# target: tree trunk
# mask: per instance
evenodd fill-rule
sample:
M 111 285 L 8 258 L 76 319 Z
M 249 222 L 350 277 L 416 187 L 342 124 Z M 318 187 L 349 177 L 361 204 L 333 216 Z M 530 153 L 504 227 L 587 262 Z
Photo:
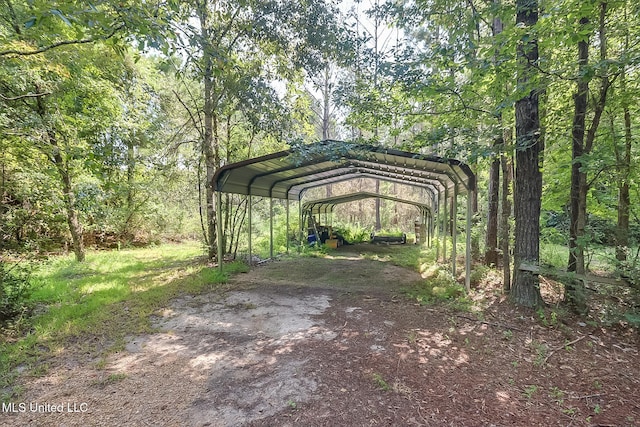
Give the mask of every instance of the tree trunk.
M 510 246 L 510 221 L 512 208 L 510 199 L 513 176 L 513 166 L 512 159 L 510 155 L 503 154 L 500 159 L 502 168 L 502 213 L 500 221 L 500 245 L 502 252 L 503 276 L 503 289 L 506 293 L 510 291 L 511 279 Z M 505 134 L 511 139 L 511 129 L 505 130 Z
M 51 161 L 54 164 L 61 181 L 63 193 L 63 200 L 65 207 L 67 222 L 72 239 L 72 244 L 75 257 L 78 262 L 83 262 L 85 259 L 85 251 L 83 239 L 83 228 L 78 216 L 78 213 L 75 206 L 75 196 L 73 188 L 69 164 L 63 157 L 57 138 L 56 133 L 53 129 L 47 129 L 46 135 L 48 147 L 51 151 L 44 153 Z M 44 120 L 47 116 L 44 101 L 41 97 L 37 97 L 37 111 L 40 117 Z
M 204 155 L 206 176 L 205 191 L 206 213 L 206 225 L 208 249 L 208 255 L 209 259 L 214 259 L 217 255 L 216 226 L 215 197 L 213 178 L 217 168 L 215 159 L 214 140 L 214 108 L 213 61 L 211 49 L 203 49 L 203 59 L 204 67 L 203 74 L 204 96 L 204 107 L 203 111 L 204 119 L 204 128 L 202 146 L 202 151 Z M 210 39 L 209 22 L 209 13 L 206 0 L 198 9 L 201 28 L 201 36 L 204 44 L 209 43 Z
M 215 258 L 217 254 L 216 231 L 215 196 L 213 178 L 216 171 L 216 167 L 214 162 L 213 145 L 213 116 L 210 109 L 211 102 L 209 98 L 211 93 L 207 83 L 205 81 L 205 95 L 208 91 L 209 96 L 206 96 L 205 104 L 204 121 L 205 130 L 204 134 L 203 149 L 205 160 L 206 180 L 205 189 L 206 215 L 207 233 L 209 246 L 208 249 L 208 257 L 211 259 Z
M 624 154 L 621 155 L 615 143 L 616 151 L 616 160 L 618 167 L 618 213 L 616 229 L 616 259 L 619 261 L 626 261 L 629 244 L 629 226 L 630 204 L 629 183 L 631 168 L 632 127 L 629 106 L 630 100 L 626 85 L 626 71 L 623 67 L 620 77 L 620 82 L 624 120 L 625 132 L 625 137 Z M 625 25 L 625 51 L 629 51 L 630 40 L 628 27 Z M 624 19 L 626 25 L 627 21 L 627 11 L 625 2 L 624 11 Z
M 331 104 L 330 106 L 331 88 L 331 80 L 330 66 L 331 65 L 327 64 L 324 71 L 323 92 L 323 103 L 322 126 L 322 139 L 327 141 L 330 137 L 330 112 Z
M 570 222 L 568 271 L 584 275 L 584 244 L 579 239 L 584 235 L 585 219 L 582 215 L 583 209 L 580 195 L 581 189 L 586 181 L 586 174 L 580 169 L 583 167 L 582 158 L 584 151 L 585 125 L 589 85 L 589 78 L 585 76 L 585 69 L 588 65 L 589 37 L 578 42 L 578 73 L 580 77 L 577 83 L 577 91 L 574 97 L 574 115 L 572 127 L 572 158 L 570 200 Z M 589 23 L 589 18 L 581 18 L 580 23 L 581 28 L 585 28 Z
M 134 204 L 135 186 L 135 154 L 134 141 L 131 139 L 127 141 L 127 190 L 126 200 L 127 208 L 127 215 L 123 225 L 122 234 L 127 235 L 131 233 L 131 223 L 133 219 L 135 208 Z
M 475 233 L 471 233 L 471 243 L 470 241 L 471 259 L 480 260 L 482 256 L 480 252 L 480 236 L 476 235 Z M 478 212 L 478 191 L 472 191 L 472 198 L 471 202 L 472 212 L 471 211 L 472 218 L 472 228 L 475 228 L 481 220 L 477 214 Z M 478 170 L 478 159 L 476 158 L 474 162 L 468 166 L 472 167 L 471 168 L 473 173 L 477 176 Z
M 494 158 L 492 161 L 490 168 L 488 188 L 488 207 L 487 226 L 485 246 L 485 264 L 488 266 L 497 266 L 498 262 L 498 252 L 497 248 L 498 242 L 498 218 L 499 198 L 500 176 L 500 159 L 497 153 L 494 153 Z M 501 137 L 496 137 L 493 142 L 493 147 L 495 148 L 504 146 L 504 142 Z
M 487 226 L 485 245 L 485 264 L 488 266 L 498 266 L 498 221 L 500 178 L 500 170 L 501 156 L 498 155 L 497 149 L 504 150 L 504 141 L 502 125 L 502 114 L 499 113 L 497 120 L 499 126 L 498 133 L 493 140 L 493 158 L 490 167 L 488 190 L 488 203 Z M 495 39 L 503 30 L 503 25 L 502 20 L 498 17 L 494 17 L 492 24 L 492 35 Z M 494 67 L 497 76 L 497 51 L 494 57 Z M 494 4 L 499 8 L 499 0 L 494 0 Z
M 571 258 L 568 267 L 568 271 L 574 271 L 579 274 L 584 274 L 586 270 L 584 257 L 585 237 L 585 231 L 587 220 L 587 195 L 589 187 L 586 171 L 579 171 L 575 184 L 572 172 L 571 217 L 571 232 L 576 234 L 571 236 L 570 243 L 576 246 L 576 251 L 569 251 L 575 255 L 575 260 L 572 265 Z M 590 154 L 595 141 L 596 135 L 605 106 L 610 82 L 606 70 L 603 70 L 600 80 L 599 96 L 595 105 L 594 113 L 585 139 L 583 148 L 580 155 L 584 156 Z M 607 3 L 601 1 L 600 6 L 599 29 L 600 61 L 604 62 L 607 58 L 607 44 L 606 25 Z M 584 166 L 583 162 L 579 162 L 580 167 Z M 574 164 L 571 172 L 576 164 L 574 156 Z
M 397 227 L 399 223 L 398 203 L 394 203 L 393 206 L 393 217 L 392 224 Z M 393 196 L 398 194 L 397 183 L 393 181 L 392 188 L 392 192 Z
M 596 103 L 593 116 L 582 147 L 574 141 L 574 161 L 572 169 L 571 210 L 570 249 L 574 246 L 576 248 L 570 251 L 568 270 L 580 274 L 586 274 L 586 268 L 584 255 L 585 241 L 586 236 L 585 231 L 587 220 L 587 195 L 589 187 L 586 170 L 580 170 L 585 166 L 580 156 L 585 156 L 591 153 L 595 138 L 606 103 L 607 95 L 610 83 L 606 70 L 604 70 L 600 83 L 599 96 Z M 584 313 L 587 309 L 584 282 L 576 280 L 566 286 L 565 299 L 577 312 Z M 603 63 L 606 59 L 607 53 L 606 23 L 607 5 L 604 1 L 600 5 L 599 30 L 600 59 Z M 581 68 L 585 65 L 589 54 L 580 51 L 579 45 Z M 579 22 L 586 24 L 589 20 L 584 18 Z M 578 171 L 575 177 L 573 169 L 577 167 Z M 589 46 L 583 46 L 582 49 L 586 50 Z M 582 133 L 584 139 L 584 122 Z M 576 100 L 576 113 L 578 104 Z M 582 90 L 588 90 L 588 86 Z M 586 105 L 586 93 L 584 101 Z M 578 131 L 574 128 L 574 133 Z
M 61 156 L 59 150 L 55 150 L 53 158 L 57 170 L 62 182 L 63 187 L 63 200 L 65 205 L 67 221 L 72 239 L 73 250 L 77 261 L 82 263 L 85 259 L 85 252 L 83 238 L 83 229 L 79 219 L 75 205 L 75 196 L 72 187 L 71 177 L 67 166 Z M 50 143 L 53 136 L 49 135 Z M 51 144 L 55 146 L 55 141 Z
M 380 202 L 381 200 L 378 196 L 375 200 L 375 230 L 377 231 L 381 230 L 381 218 L 380 214 L 381 204 Z M 375 188 L 375 190 L 376 194 L 380 194 L 380 180 L 376 179 Z
M 228 231 L 227 236 L 225 240 L 225 244 L 223 247 L 226 253 L 232 253 L 233 244 L 234 240 L 234 230 L 233 225 L 231 221 L 233 213 L 233 202 L 232 197 L 229 193 L 225 193 L 223 199 L 223 204 L 225 207 L 223 217 L 223 229 Z
M 543 151 L 542 143 L 539 139 L 540 133 L 538 87 L 533 87 L 527 95 L 517 101 L 515 106 L 516 142 L 516 162 L 514 199 L 515 217 L 514 277 L 510 297 L 516 304 L 534 308 L 543 304 L 540 294 L 537 270 L 539 262 L 539 223 L 542 189 L 542 177 L 539 163 L 540 155 Z M 538 60 L 538 48 L 536 39 L 529 34 L 517 47 L 517 58 L 520 67 L 518 73 L 518 84 L 522 87 L 528 87 L 534 82 L 536 70 L 535 65 Z M 529 28 L 536 24 L 538 19 L 538 0 L 516 0 L 517 23 Z
M 626 261 L 629 242 L 630 197 L 629 177 L 630 179 L 632 135 L 631 119 L 626 88 L 626 74 L 623 72 L 621 76 L 621 83 L 623 102 L 623 108 L 625 132 L 625 139 L 624 151 L 622 155 L 616 147 L 616 160 L 619 172 L 618 179 L 618 210 L 616 230 L 616 259 L 619 261 Z

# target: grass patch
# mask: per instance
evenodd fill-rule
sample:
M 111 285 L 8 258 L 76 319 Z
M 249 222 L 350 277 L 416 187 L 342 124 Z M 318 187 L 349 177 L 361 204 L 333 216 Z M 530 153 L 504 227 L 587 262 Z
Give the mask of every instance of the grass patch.
M 477 286 L 485 280 L 492 268 L 484 265 L 480 264 L 473 267 L 470 274 L 470 285 L 473 287 Z
M 455 304 L 457 308 L 467 311 L 472 302 L 466 298 L 466 293 L 464 287 L 457 282 L 449 270 L 447 266 L 439 265 L 435 264 L 423 273 L 426 277 L 423 283 L 408 290 L 409 296 L 417 301 L 421 304 L 429 304 L 447 301 Z
M 614 273 L 616 264 L 615 253 L 615 248 L 599 245 L 591 245 L 585 249 L 585 262 L 588 269 L 592 271 L 596 271 L 608 273 Z M 541 265 L 562 270 L 566 269 L 569 253 L 568 245 L 546 242 L 542 241 L 540 245 L 540 261 Z
M 426 248 L 420 245 L 406 245 L 390 247 L 383 245 L 376 245 L 374 254 L 368 255 L 364 258 L 382 259 L 396 265 L 414 270 L 422 274 L 425 279 L 422 283 L 407 290 L 408 296 L 424 305 L 442 302 L 446 302 L 456 309 L 469 312 L 472 302 L 467 296 L 464 287 L 457 282 L 450 271 L 450 266 L 437 264 L 435 258 L 435 248 Z M 480 267 L 473 271 L 472 281 L 480 282 L 488 273 L 488 268 Z
M 567 246 L 559 244 L 551 243 L 546 243 L 542 242 L 540 246 L 540 263 L 545 266 L 548 266 L 560 269 L 565 268 L 568 261 L 568 257 L 569 251 Z
M 529 401 L 535 395 L 538 390 L 538 386 L 536 385 L 529 385 L 523 390 L 523 394 Z
M 113 373 L 104 378 L 99 380 L 95 380 L 92 384 L 96 386 L 103 387 L 105 387 L 110 384 L 114 384 L 122 381 L 127 378 L 126 374 L 122 373 Z
M 426 248 L 421 245 L 395 245 L 391 246 L 385 245 L 371 245 L 364 258 L 369 259 L 387 261 L 395 265 L 411 269 L 420 272 L 424 271 L 435 262 L 435 255 L 434 248 Z
M 100 251 L 88 252 L 85 263 L 78 263 L 71 257 L 56 257 L 36 268 L 33 273 L 30 303 L 37 309 L 22 330 L 7 331 L 0 342 L 0 388 L 10 388 L 20 370 L 35 374 L 42 370 L 40 360 L 48 353 L 62 354 L 70 348 L 79 348 L 86 354 L 106 354 L 122 346 L 127 335 L 151 332 L 151 315 L 168 304 L 170 300 L 182 293 L 196 294 L 213 289 L 225 282 L 230 274 L 248 270 L 247 266 L 239 262 L 225 265 L 224 273 L 198 260 L 202 250 L 198 243 L 176 245 L 163 245 L 151 248 L 116 251 Z
M 372 376 L 372 378 L 374 383 L 379 389 L 383 391 L 387 391 L 391 390 L 391 386 L 386 382 L 380 374 L 376 373 L 375 372 Z

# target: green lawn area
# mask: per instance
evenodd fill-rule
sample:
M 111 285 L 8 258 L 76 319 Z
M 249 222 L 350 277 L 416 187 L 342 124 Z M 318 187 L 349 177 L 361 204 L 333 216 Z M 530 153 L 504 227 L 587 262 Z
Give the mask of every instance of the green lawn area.
M 32 276 L 32 292 L 30 300 L 36 314 L 18 323 L 15 329 L 3 332 L 0 342 L 0 390 L 11 386 L 16 376 L 16 367 L 20 366 L 35 375 L 47 367 L 41 363 L 50 354 L 60 354 L 69 346 L 80 346 L 86 354 L 101 355 L 122 348 L 125 336 L 151 331 L 151 315 L 168 304 L 171 299 L 182 293 L 197 294 L 217 287 L 226 281 L 228 275 L 247 268 L 243 263 L 227 264 L 223 273 L 205 263 L 202 257 L 202 247 L 198 242 L 178 244 L 166 244 L 150 248 L 113 251 L 88 251 L 85 263 L 77 263 L 72 256 L 55 257 L 37 267 Z M 12 393 L 5 392 L 2 400 L 8 399 Z

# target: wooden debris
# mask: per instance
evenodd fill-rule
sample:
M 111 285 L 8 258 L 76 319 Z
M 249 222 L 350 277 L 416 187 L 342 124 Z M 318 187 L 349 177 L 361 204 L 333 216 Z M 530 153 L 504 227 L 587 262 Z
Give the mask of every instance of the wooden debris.
M 543 364 L 546 364 L 550 357 L 557 351 L 572 345 L 580 341 L 585 338 L 586 338 L 586 335 L 583 335 L 583 336 L 564 344 L 561 346 L 551 350 L 545 359 L 544 358 Z

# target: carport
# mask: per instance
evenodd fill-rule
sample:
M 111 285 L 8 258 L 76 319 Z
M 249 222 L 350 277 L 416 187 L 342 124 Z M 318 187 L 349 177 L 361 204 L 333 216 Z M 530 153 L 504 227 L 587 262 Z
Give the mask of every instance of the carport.
M 394 197 L 388 195 L 362 191 L 362 192 L 352 193 L 310 201 L 303 204 L 303 222 L 305 214 L 310 215 L 332 214 L 334 209 L 338 205 L 368 199 L 375 199 L 377 198 L 415 206 L 420 213 L 420 218 L 421 224 L 426 224 L 427 234 L 427 238 L 425 243 L 429 244 L 432 230 L 432 209 L 435 209 L 435 205 L 436 201 L 435 197 L 431 197 L 431 203 L 421 203 L 404 198 Z
M 309 188 L 362 177 L 373 178 L 391 182 L 398 182 L 424 189 L 430 193 L 431 210 L 439 220 L 442 228 L 442 257 L 446 260 L 446 239 L 448 223 L 447 204 L 452 201 L 452 252 L 452 271 L 456 274 L 457 199 L 459 194 L 467 194 L 465 284 L 468 290 L 470 284 L 471 254 L 471 235 L 472 197 L 476 187 L 475 175 L 467 165 L 457 160 L 381 147 L 341 141 L 327 140 L 313 144 L 294 146 L 290 149 L 226 165 L 220 168 L 212 179 L 216 197 L 217 235 L 222 237 L 222 193 L 234 193 L 248 196 L 249 255 L 251 254 L 252 196 L 269 197 L 271 214 L 270 225 L 271 256 L 273 256 L 273 199 L 286 199 L 286 223 L 289 230 L 289 201 L 297 201 L 301 230 L 303 226 L 302 197 Z M 218 258 L 222 259 L 222 239 L 218 237 Z

